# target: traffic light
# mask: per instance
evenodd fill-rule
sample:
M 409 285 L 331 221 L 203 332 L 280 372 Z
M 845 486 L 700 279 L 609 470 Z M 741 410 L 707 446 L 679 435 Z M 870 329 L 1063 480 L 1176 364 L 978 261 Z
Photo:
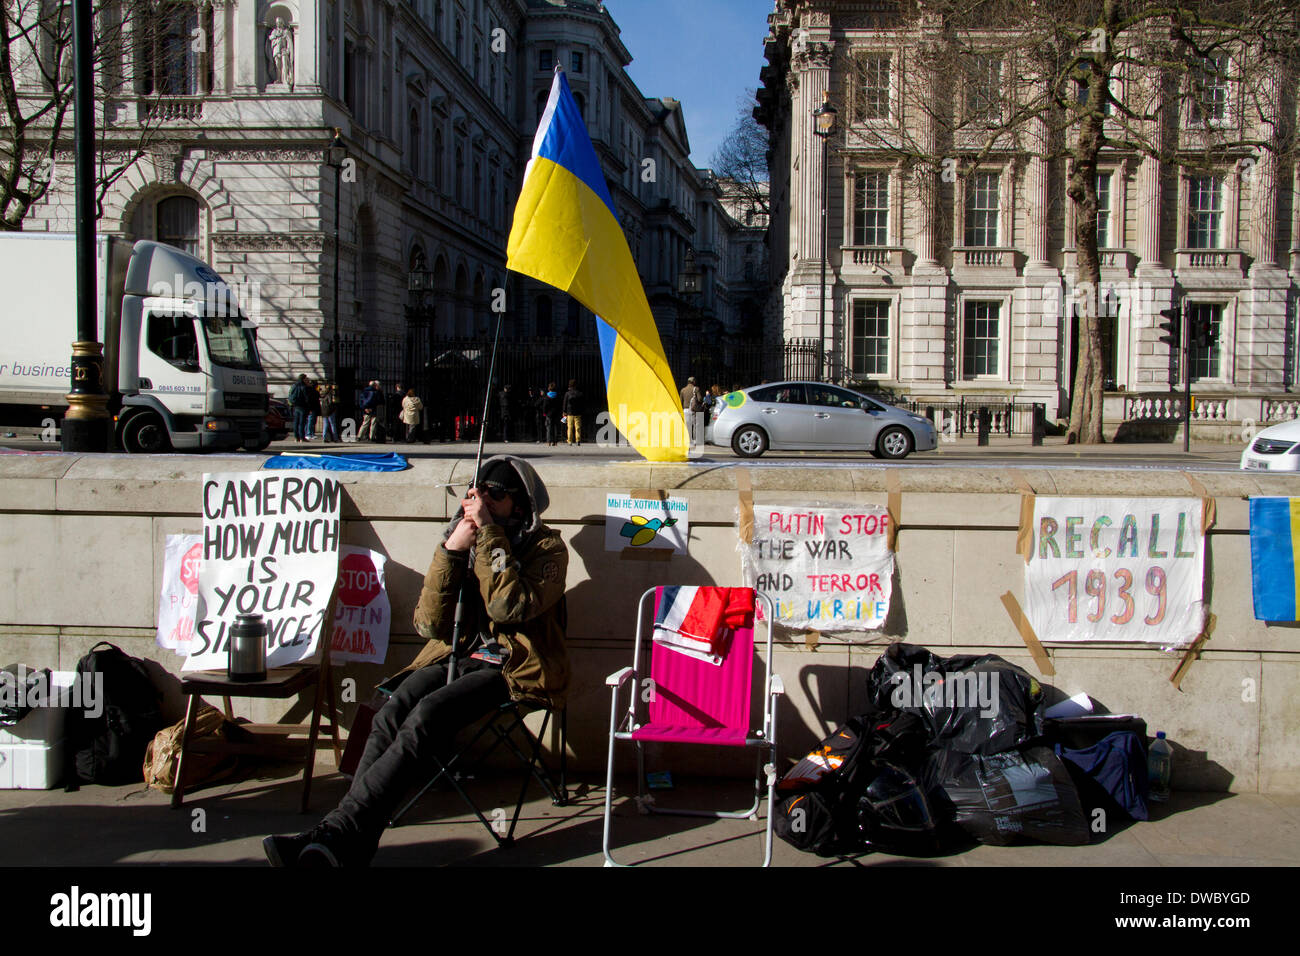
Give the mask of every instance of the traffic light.
M 1166 320 L 1156 324 L 1163 334 L 1159 335 L 1159 341 L 1170 346 L 1173 351 L 1181 348 L 1181 314 L 1179 308 L 1172 307 L 1160 311 L 1160 315 Z

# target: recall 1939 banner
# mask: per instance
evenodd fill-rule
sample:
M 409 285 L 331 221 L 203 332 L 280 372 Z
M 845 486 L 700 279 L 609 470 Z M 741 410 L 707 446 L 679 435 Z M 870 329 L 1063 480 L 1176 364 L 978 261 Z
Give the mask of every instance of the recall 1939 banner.
M 341 539 L 340 507 L 341 489 L 337 480 L 310 472 L 204 475 L 202 484 L 203 548 L 195 631 L 183 670 L 220 669 L 227 665 L 229 632 L 240 613 L 261 613 L 267 626 L 267 667 L 281 667 L 307 659 L 314 655 L 337 579 Z
M 1033 549 L 1025 577 L 1026 614 L 1035 633 L 1042 642 L 1126 642 L 1181 646 L 1199 636 L 1205 619 L 1202 595 L 1204 553 L 1203 504 L 1199 498 L 1144 498 L 1128 499 L 1035 497 Z
M 746 584 L 771 597 L 777 608 L 778 623 L 795 628 L 812 628 L 820 631 L 865 630 L 882 627 L 889 610 L 895 556 L 888 546 L 889 516 L 885 509 L 873 506 L 855 508 L 789 506 L 754 506 L 753 542 L 741 552 Z

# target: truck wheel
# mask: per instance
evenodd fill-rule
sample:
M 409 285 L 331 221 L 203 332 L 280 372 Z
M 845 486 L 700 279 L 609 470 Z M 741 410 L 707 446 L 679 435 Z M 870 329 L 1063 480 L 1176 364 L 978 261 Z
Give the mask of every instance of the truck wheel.
M 762 429 L 756 426 L 749 425 L 741 428 L 733 435 L 731 444 L 734 452 L 741 457 L 750 458 L 756 458 L 760 456 L 768 449 L 768 438 Z
M 123 446 L 129 453 L 161 453 L 171 450 L 171 444 L 167 430 L 161 418 L 152 412 L 137 415 L 128 421 L 123 432 Z
M 271 444 L 271 437 L 266 437 L 268 438 L 251 441 L 244 444 L 244 449 L 253 452 L 260 452 L 266 449 Z

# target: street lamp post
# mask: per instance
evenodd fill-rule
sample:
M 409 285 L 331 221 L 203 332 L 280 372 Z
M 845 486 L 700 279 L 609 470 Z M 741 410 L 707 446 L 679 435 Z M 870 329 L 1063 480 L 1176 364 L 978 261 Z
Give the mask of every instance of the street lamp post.
M 334 213 L 333 222 L 334 237 L 333 276 L 332 366 L 332 374 L 331 378 L 335 391 L 335 401 L 336 405 L 341 401 L 340 382 L 340 345 L 339 316 L 340 312 L 339 273 L 341 230 L 340 226 L 341 212 L 341 174 L 347 151 L 341 135 L 341 129 L 336 127 L 334 131 L 334 136 L 327 150 L 327 164 L 335 169 Z
M 109 417 L 103 377 L 103 345 L 98 339 L 94 140 L 95 134 L 93 82 L 93 12 L 90 0 L 77 0 L 72 7 L 74 75 L 76 267 L 77 309 L 77 341 L 72 344 L 70 392 L 67 396 L 69 407 L 62 424 L 62 450 L 72 452 L 107 452 L 109 445 Z
M 822 224 L 819 323 L 819 346 L 821 357 L 819 364 L 819 380 L 824 381 L 826 377 L 828 359 L 826 351 L 826 278 L 829 237 L 829 141 L 835 130 L 837 110 L 830 104 L 830 95 L 827 89 L 823 104 L 813 114 L 814 126 L 813 131 L 822 141 L 822 166 L 823 190 L 821 214 Z

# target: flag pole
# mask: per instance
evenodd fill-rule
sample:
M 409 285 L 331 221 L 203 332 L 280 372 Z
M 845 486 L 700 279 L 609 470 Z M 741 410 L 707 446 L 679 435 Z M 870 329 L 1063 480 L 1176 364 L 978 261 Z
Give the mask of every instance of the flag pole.
M 473 491 L 481 465 L 484 442 L 490 409 L 493 380 L 504 308 L 498 314 L 491 353 L 482 414 L 480 421 L 480 431 L 473 471 L 466 497 Z M 470 571 L 474 562 L 472 551 L 469 566 L 459 594 L 453 620 L 451 651 L 448 665 L 447 684 L 452 682 L 456 675 L 457 654 L 463 633 L 464 612 L 470 583 L 474 578 Z

